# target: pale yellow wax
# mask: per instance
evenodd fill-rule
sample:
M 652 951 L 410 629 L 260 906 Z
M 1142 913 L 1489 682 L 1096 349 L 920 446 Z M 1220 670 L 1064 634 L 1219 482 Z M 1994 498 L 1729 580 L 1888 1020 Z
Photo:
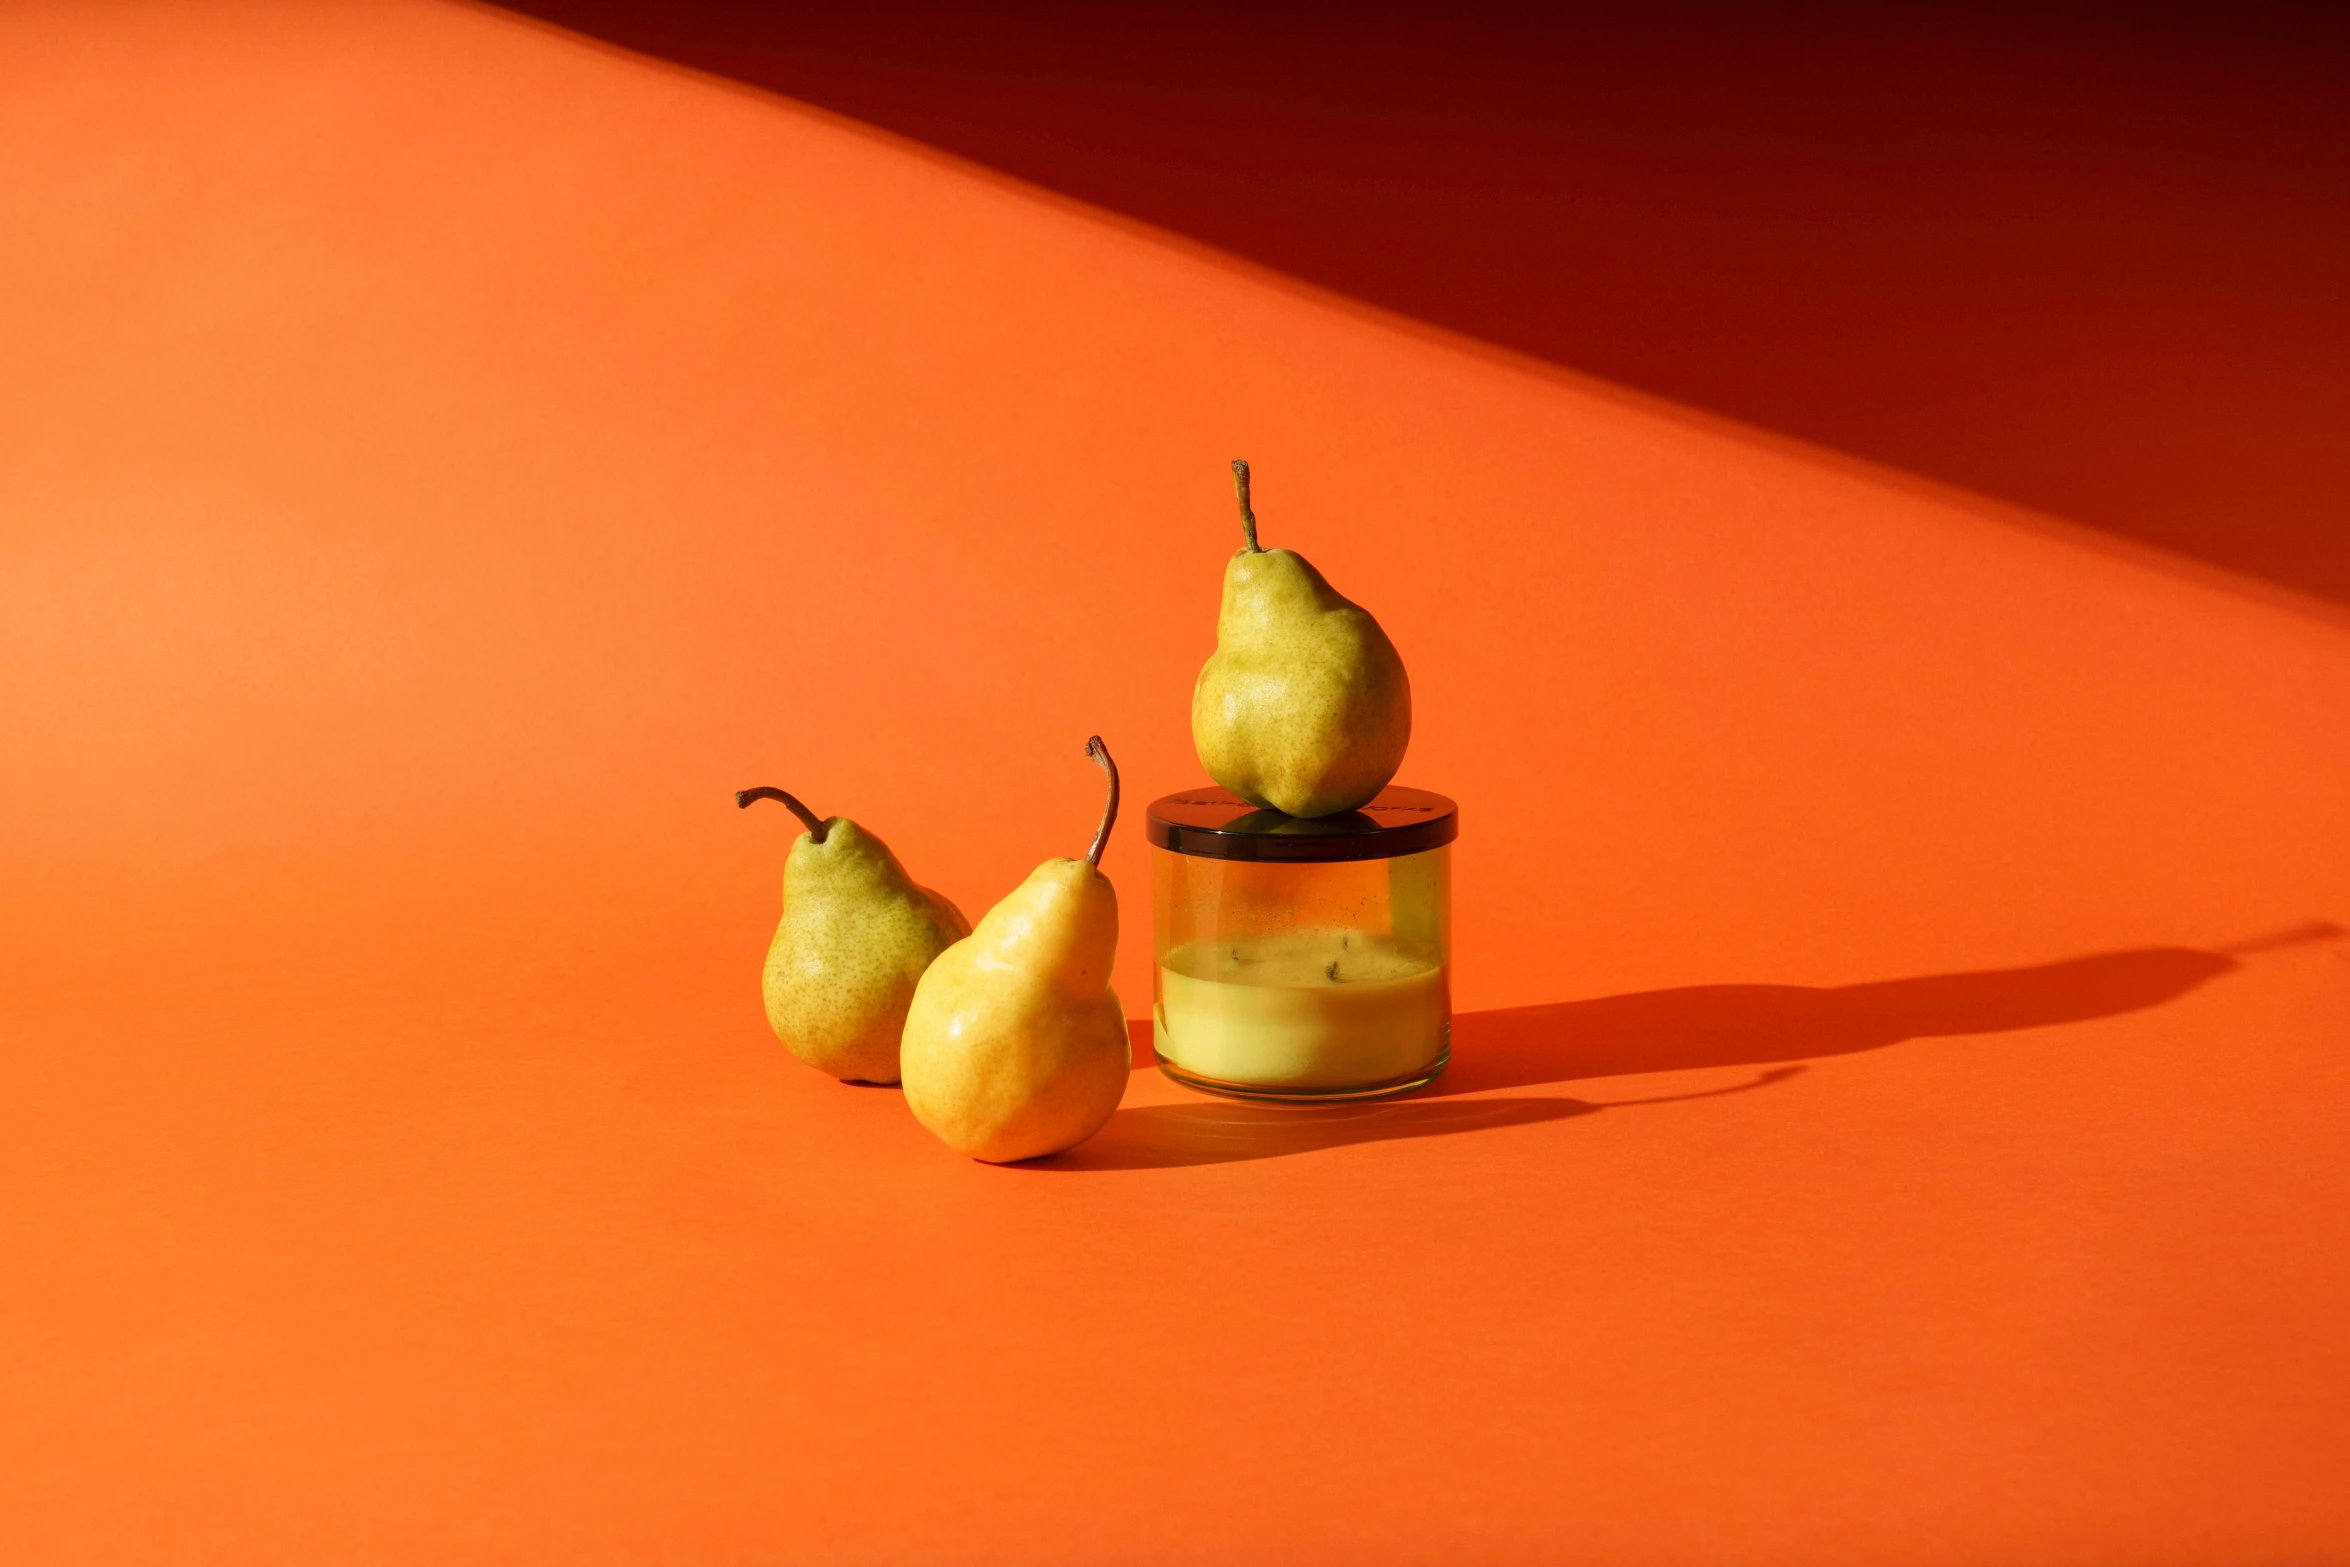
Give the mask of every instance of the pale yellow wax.
M 1390 939 L 1351 931 L 1311 930 L 1240 942 L 1196 943 L 1175 950 L 1160 968 L 1160 1002 L 1155 1020 L 1157 1051 L 1187 1071 L 1228 1082 L 1305 1088 L 1361 1086 L 1403 1078 L 1429 1065 L 1443 1048 L 1448 1011 L 1447 978 L 1443 965 L 1399 947 Z

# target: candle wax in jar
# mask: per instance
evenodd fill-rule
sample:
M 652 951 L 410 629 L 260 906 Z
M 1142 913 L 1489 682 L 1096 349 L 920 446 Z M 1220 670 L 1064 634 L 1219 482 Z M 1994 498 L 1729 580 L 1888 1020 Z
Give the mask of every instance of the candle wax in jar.
M 1176 949 L 1160 967 L 1156 1046 L 1161 1055 L 1198 1076 L 1245 1084 L 1307 1088 L 1352 1086 L 1401 1079 L 1430 1065 L 1443 1046 L 1448 1004 L 1445 966 L 1388 938 L 1350 930 L 1309 930 L 1235 942 L 1197 942 Z

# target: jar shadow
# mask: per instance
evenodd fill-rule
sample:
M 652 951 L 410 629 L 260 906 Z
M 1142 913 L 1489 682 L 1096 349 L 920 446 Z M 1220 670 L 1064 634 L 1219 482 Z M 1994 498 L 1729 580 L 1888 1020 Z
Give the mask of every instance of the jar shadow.
M 2015 969 L 1945 973 L 1840 987 L 1745 984 L 1696 986 L 1459 1015 L 1455 1020 L 1452 1070 L 1421 1093 L 1430 1099 L 1619 1075 L 1760 1065 L 1865 1052 L 1916 1039 L 1999 1034 L 2106 1018 L 2164 1005 L 2241 966 L 2232 952 L 2161 947 L 2115 951 Z
M 1103 1131 L 1078 1149 L 1021 1168 L 1073 1170 L 1163 1168 L 1281 1157 L 1328 1148 L 1543 1123 L 1620 1108 L 1740 1094 L 1785 1081 L 1803 1069 L 1787 1063 L 1865 1052 L 1916 1039 L 1990 1035 L 2096 1020 L 2165 1005 L 2238 968 L 2253 954 L 2337 940 L 2349 932 L 2329 922 L 2311 922 L 2221 948 L 2147 947 L 2106 952 L 2025 967 L 1937 974 L 1839 987 L 1745 984 L 1695 986 L 1456 1015 L 1452 1063 L 1445 1076 L 1407 1098 L 1359 1105 L 1296 1107 L 1223 1102 L 1123 1108 Z M 1551 1097 L 1465 1097 L 1604 1077 L 1743 1066 L 1771 1068 L 1748 1082 L 1687 1094 L 1614 1102 Z M 1136 1069 L 1151 1065 L 1149 1024 L 1132 1024 Z

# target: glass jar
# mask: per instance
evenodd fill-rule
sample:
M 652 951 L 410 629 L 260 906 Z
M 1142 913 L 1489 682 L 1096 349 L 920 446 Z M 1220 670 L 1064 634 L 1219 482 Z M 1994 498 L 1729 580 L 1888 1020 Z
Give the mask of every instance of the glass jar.
M 1164 797 L 1151 805 L 1146 819 L 1154 866 L 1154 1043 L 1161 1071 L 1192 1088 L 1240 1098 L 1311 1102 L 1374 1098 L 1422 1086 L 1444 1071 L 1450 1055 L 1450 844 L 1457 834 L 1457 809 L 1449 798 L 1392 786 L 1359 810 L 1310 821 L 1259 808 L 1213 786 Z

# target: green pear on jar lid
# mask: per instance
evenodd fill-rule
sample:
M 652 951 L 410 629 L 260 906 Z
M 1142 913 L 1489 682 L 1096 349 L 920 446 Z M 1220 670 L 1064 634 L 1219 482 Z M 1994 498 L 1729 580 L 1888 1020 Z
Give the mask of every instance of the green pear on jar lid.
M 1192 703 L 1192 729 L 1199 760 L 1218 784 L 1249 803 L 1312 819 L 1359 808 L 1385 787 L 1401 765 L 1410 735 L 1410 685 L 1398 653 L 1372 614 L 1334 590 L 1315 568 L 1293 550 L 1260 548 L 1250 499 L 1248 463 L 1231 463 L 1245 540 L 1225 570 L 1216 649 L 1199 674 Z
M 1049 859 L 984 915 L 971 935 L 949 948 L 923 973 L 907 1017 L 901 1054 L 906 1103 L 920 1123 L 956 1151 L 985 1162 L 1006 1163 L 1062 1152 L 1096 1133 L 1116 1110 L 1129 1077 L 1130 1049 L 1123 1009 L 1109 982 L 1119 933 L 1115 890 L 1098 866 L 1118 810 L 1118 776 L 1106 747 L 1097 735 L 1086 750 L 1107 776 L 1107 802 L 1091 848 L 1083 859 Z
M 784 873 L 782 911 L 762 973 L 762 996 L 769 1025 L 789 1052 L 802 1062 L 842 1080 L 887 1084 L 899 1082 L 899 1046 L 905 1017 L 918 980 L 938 954 L 969 933 L 969 923 L 948 899 L 913 882 L 885 843 L 846 817 L 820 819 L 796 797 L 778 788 L 761 787 L 736 792 L 738 808 L 766 798 L 782 802 L 806 826 L 789 850 Z

